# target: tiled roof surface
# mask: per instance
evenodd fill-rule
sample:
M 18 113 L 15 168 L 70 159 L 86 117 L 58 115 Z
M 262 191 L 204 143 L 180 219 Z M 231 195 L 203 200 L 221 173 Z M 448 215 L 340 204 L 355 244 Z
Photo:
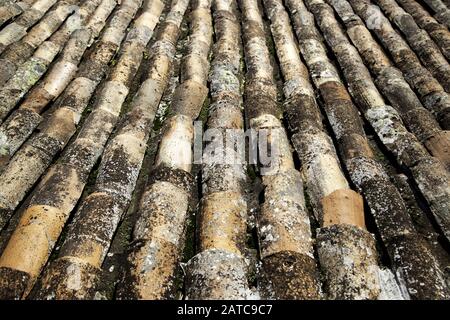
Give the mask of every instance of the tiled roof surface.
M 443 0 L 63 0 L 0 0 L 0 299 L 450 299 L 450 1 Z

